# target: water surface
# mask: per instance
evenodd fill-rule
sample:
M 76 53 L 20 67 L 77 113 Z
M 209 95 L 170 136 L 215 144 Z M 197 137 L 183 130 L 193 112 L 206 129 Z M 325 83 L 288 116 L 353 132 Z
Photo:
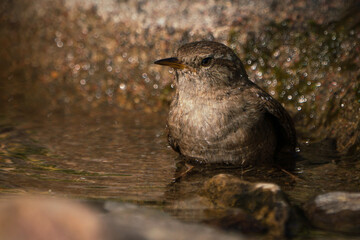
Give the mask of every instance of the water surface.
M 190 199 L 197 194 L 206 180 L 218 173 L 229 173 L 253 182 L 273 182 L 279 184 L 293 203 L 300 206 L 315 195 L 331 191 L 358 191 L 360 187 L 360 164 L 355 157 L 338 156 L 331 144 L 302 144 L 300 153 L 304 160 L 298 163 L 296 172 L 290 173 L 278 168 L 218 169 L 195 170 L 174 183 L 174 179 L 177 175 L 177 167 L 178 155 L 168 146 L 165 135 L 166 113 L 147 113 L 132 111 L 114 111 L 105 109 L 85 114 L 49 115 L 44 117 L 34 114 L 17 116 L 10 118 L 2 115 L 0 133 L 1 142 L 0 193 L 20 193 L 27 192 L 49 194 L 79 198 L 108 199 L 133 202 L 155 206 L 173 206 L 174 202 Z

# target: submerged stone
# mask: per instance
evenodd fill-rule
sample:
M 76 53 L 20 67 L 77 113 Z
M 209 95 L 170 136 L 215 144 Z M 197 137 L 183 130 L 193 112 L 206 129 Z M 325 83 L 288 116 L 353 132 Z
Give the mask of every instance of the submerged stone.
M 105 202 L 105 209 L 110 212 L 106 216 L 106 218 L 112 225 L 113 232 L 115 236 L 123 236 L 125 237 L 120 239 L 132 239 L 136 240 L 149 239 L 160 240 L 175 239 L 188 239 L 211 240 L 216 240 L 220 239 L 229 240 L 235 240 L 248 239 L 240 234 L 232 233 L 227 233 L 223 231 L 217 230 L 201 224 L 196 224 L 184 223 L 177 220 L 164 213 L 150 209 L 129 204 L 110 202 Z
M 304 207 L 306 215 L 310 220 L 313 225 L 319 228 L 332 231 L 336 231 L 348 233 L 360 233 L 360 193 L 338 192 L 332 192 L 316 196 L 313 200 L 309 201 Z
M 209 198 L 212 203 L 214 208 L 239 208 L 250 214 L 255 219 L 261 223 L 267 230 L 269 235 L 278 236 L 285 236 L 290 234 L 289 225 L 294 214 L 285 196 L 278 185 L 271 183 L 253 183 L 242 180 L 234 176 L 226 174 L 218 174 L 206 182 L 204 186 L 204 195 Z

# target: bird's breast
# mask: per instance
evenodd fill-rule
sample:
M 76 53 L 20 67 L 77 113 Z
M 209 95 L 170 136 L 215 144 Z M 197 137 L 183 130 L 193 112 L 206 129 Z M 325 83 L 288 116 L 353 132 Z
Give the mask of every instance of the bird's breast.
M 205 141 L 209 144 L 217 141 L 227 135 L 231 131 L 238 131 L 242 120 L 241 117 L 241 112 L 236 113 L 237 116 L 231 116 L 234 108 L 230 106 L 226 99 L 220 101 L 215 98 L 206 97 L 206 98 L 190 96 L 181 96 L 181 94 L 171 106 L 168 122 L 170 129 L 174 135 L 181 139 L 184 138 L 193 138 L 200 141 Z
M 176 144 L 182 155 L 189 156 L 198 159 L 205 159 L 210 162 L 239 162 L 242 164 L 253 159 L 262 159 L 272 158 L 276 145 L 275 133 L 270 121 L 266 121 L 261 111 L 255 106 L 248 106 L 246 102 L 241 99 L 227 98 L 220 100 L 198 97 L 182 98 L 182 96 L 177 95 L 171 105 L 168 121 L 169 133 L 172 139 Z

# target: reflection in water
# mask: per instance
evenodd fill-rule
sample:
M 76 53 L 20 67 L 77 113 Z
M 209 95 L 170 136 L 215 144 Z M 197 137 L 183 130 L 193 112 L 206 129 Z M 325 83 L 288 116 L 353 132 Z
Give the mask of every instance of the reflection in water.
M 1 147 L 0 152 L 0 192 L 5 193 L 32 192 L 72 197 L 123 200 L 163 208 L 180 218 L 195 221 L 207 218 L 206 209 L 199 209 L 195 199 L 199 196 L 204 182 L 219 173 L 228 173 L 253 182 L 272 182 L 280 185 L 294 204 L 301 205 L 310 198 L 320 193 L 337 190 L 348 191 L 357 191 L 360 187 L 360 164 L 355 161 L 341 161 L 341 157 L 331 150 L 331 144 L 312 147 L 304 145 L 301 150 L 304 160 L 298 163 L 297 173 L 290 173 L 278 168 L 220 169 L 193 169 L 178 181 L 174 180 L 179 171 L 178 155 L 168 147 L 164 133 L 166 115 L 159 113 L 147 114 L 136 112 L 107 113 L 103 112 L 91 113 L 95 116 L 83 115 L 68 115 L 60 117 L 55 115 L 42 119 L 36 119 L 25 117 L 10 120 L 2 118 L 0 128 Z

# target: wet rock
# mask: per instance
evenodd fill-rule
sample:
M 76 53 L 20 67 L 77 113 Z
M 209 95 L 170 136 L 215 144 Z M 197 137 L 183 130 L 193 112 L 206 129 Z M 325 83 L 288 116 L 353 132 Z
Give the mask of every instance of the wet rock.
M 239 231 L 246 234 L 263 234 L 267 232 L 267 227 L 260 221 L 256 219 L 250 214 L 241 209 L 235 208 L 230 209 L 222 210 L 209 211 L 213 214 L 217 216 L 204 221 L 204 222 L 212 226 L 226 230 L 232 230 Z
M 348 233 L 360 233 L 360 193 L 338 192 L 332 192 L 320 195 L 319 195 L 314 199 L 310 201 L 304 206 L 305 212 L 308 218 L 309 218 L 313 225 L 319 228 L 332 231 L 336 231 Z
M 226 233 L 209 227 L 204 225 L 183 223 L 161 212 L 129 204 L 122 204 L 111 202 L 107 202 L 104 207 L 110 212 L 105 216 L 111 224 L 114 231 L 115 236 L 127 236 L 123 239 L 129 239 L 140 240 L 144 239 L 153 240 L 163 240 L 172 239 L 176 240 L 185 239 L 208 240 L 216 240 L 220 239 L 229 240 L 236 240 L 247 239 L 240 234 L 230 233 Z
M 284 236 L 288 234 L 288 224 L 290 223 L 291 215 L 294 214 L 286 198 L 278 185 L 270 183 L 251 183 L 240 179 L 231 175 L 225 174 L 219 174 L 207 181 L 204 186 L 204 195 L 209 198 L 215 208 L 239 208 L 252 215 L 257 220 L 266 227 L 269 235 L 278 236 Z

